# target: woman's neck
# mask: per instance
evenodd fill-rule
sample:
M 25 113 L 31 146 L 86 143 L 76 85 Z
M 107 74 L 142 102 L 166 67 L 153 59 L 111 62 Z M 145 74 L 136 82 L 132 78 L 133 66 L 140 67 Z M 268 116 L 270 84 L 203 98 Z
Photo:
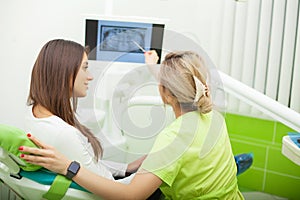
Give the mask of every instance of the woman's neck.
M 47 109 L 39 104 L 34 106 L 33 105 L 32 111 L 33 115 L 37 118 L 44 118 L 49 117 L 54 115 Z
M 170 104 L 172 108 L 176 118 L 177 118 L 186 113 L 186 112 L 183 111 L 178 103 L 173 103 L 175 104 Z

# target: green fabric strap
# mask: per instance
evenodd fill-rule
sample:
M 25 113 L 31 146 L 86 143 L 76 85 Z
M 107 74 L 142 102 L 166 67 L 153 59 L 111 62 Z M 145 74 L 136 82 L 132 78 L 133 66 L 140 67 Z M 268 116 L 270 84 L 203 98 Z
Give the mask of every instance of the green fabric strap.
M 55 178 L 49 190 L 42 196 L 46 199 L 51 200 L 59 200 L 63 198 L 68 189 L 72 182 L 72 181 L 63 176 L 58 174 Z

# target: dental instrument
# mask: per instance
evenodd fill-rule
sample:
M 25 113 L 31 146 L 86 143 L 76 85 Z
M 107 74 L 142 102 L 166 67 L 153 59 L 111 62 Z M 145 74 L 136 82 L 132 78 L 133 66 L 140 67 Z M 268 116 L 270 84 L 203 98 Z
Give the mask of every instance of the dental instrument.
M 139 45 L 136 41 L 132 40 L 132 41 L 139 49 L 145 53 L 146 51 L 144 48 Z

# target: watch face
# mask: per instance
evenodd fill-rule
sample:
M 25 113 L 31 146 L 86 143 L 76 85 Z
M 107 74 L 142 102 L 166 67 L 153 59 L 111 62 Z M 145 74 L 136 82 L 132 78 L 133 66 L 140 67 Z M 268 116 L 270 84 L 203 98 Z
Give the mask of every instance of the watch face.
M 78 169 L 80 168 L 80 164 L 76 162 L 72 162 L 68 169 L 68 171 L 72 172 L 73 173 L 77 173 Z
M 78 162 L 74 161 L 72 161 L 67 170 L 66 178 L 70 179 L 71 180 L 78 172 L 80 168 L 80 164 Z

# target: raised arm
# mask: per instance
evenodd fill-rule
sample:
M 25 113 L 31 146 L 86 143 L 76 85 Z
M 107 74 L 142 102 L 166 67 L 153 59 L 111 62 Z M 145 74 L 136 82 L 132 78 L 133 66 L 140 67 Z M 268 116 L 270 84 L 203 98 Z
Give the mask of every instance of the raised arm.
M 106 199 L 145 199 L 151 195 L 162 183 L 161 179 L 155 175 L 151 173 L 141 170 L 137 173 L 129 185 L 122 184 L 111 180 L 109 180 L 89 171 L 81 166 L 76 176 L 72 180 L 93 193 Z M 45 144 L 38 140 L 32 136 L 28 137 L 36 144 L 41 148 L 32 148 L 24 146 L 20 147 L 20 151 L 24 152 L 20 157 L 30 163 L 34 164 L 39 165 L 57 173 L 64 175 L 66 175 L 68 167 L 72 161 L 67 158 L 51 146 Z M 25 153 L 30 153 L 30 155 Z
M 154 76 L 157 81 L 159 80 L 159 76 L 157 75 L 159 75 L 160 65 L 158 64 L 157 63 L 159 59 L 159 58 L 156 51 L 152 50 L 150 51 L 148 51 L 144 53 L 145 59 L 145 64 L 147 64 L 148 69 L 153 76 Z

